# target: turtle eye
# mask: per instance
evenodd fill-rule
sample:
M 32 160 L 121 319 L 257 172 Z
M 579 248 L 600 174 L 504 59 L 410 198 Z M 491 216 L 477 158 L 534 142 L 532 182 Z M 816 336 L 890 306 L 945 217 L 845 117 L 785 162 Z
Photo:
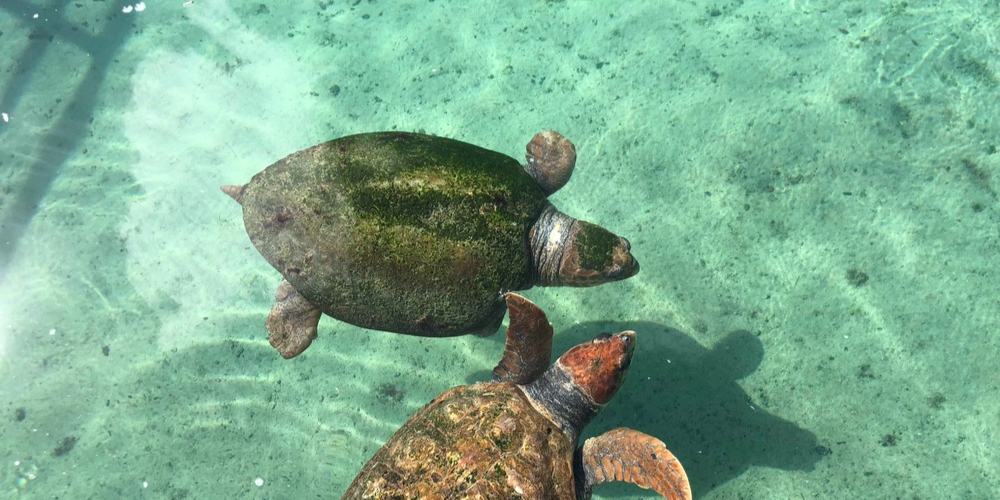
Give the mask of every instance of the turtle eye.
M 606 340 L 610 338 L 611 337 L 611 333 L 603 332 L 605 333 L 601 333 L 595 337 L 594 342 Z

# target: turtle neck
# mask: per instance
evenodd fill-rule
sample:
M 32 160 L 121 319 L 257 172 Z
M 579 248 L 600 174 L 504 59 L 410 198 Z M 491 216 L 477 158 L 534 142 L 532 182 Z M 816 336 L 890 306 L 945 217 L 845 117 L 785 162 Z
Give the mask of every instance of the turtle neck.
M 529 242 L 532 254 L 532 263 L 537 284 L 543 286 L 559 286 L 563 284 L 560 277 L 561 266 L 567 241 L 570 237 L 576 219 L 561 212 L 550 203 L 542 211 L 529 231 Z
M 524 385 L 520 386 L 534 406 L 549 417 L 576 440 L 585 426 L 599 413 L 603 406 L 597 403 L 576 384 L 563 366 L 558 362 L 553 365 L 537 379 Z

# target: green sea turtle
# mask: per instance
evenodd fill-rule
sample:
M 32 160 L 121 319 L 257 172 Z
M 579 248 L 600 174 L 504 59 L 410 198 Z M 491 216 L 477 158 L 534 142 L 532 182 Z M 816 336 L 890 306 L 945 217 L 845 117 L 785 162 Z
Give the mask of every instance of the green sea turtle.
M 505 312 L 503 292 L 541 286 L 589 286 L 631 277 L 640 269 L 627 240 L 596 225 L 570 217 L 557 210 L 546 198 L 569 181 L 577 156 L 573 144 L 556 132 L 539 132 L 527 146 L 526 166 L 500 153 L 455 140 L 414 133 L 382 132 L 343 137 L 295 153 L 264 169 L 243 186 L 222 186 L 222 190 L 242 205 L 246 231 L 258 251 L 284 276 L 266 324 L 270 342 L 286 359 L 303 352 L 313 340 L 321 313 L 366 328 L 422 336 L 491 335 L 498 330 Z
M 367 463 L 349 487 L 341 500 L 386 500 L 393 499 L 452 500 L 466 499 L 589 500 L 593 486 L 610 481 L 623 481 L 654 490 L 669 500 L 691 500 L 690 486 L 681 464 L 659 439 L 628 428 L 617 428 L 578 444 L 580 432 L 612 398 L 626 377 L 635 345 L 634 331 L 598 335 L 594 340 L 571 348 L 546 370 L 551 350 L 552 328 L 542 311 L 525 298 L 509 292 L 505 297 L 511 313 L 504 356 L 493 372 L 493 381 L 448 389 L 414 414 Z

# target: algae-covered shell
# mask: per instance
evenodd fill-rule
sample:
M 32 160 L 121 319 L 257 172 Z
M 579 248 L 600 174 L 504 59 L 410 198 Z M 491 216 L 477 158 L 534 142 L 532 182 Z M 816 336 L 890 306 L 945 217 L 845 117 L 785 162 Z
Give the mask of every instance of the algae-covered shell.
M 327 314 L 362 327 L 419 335 L 450 336 L 470 333 L 491 334 L 500 326 L 505 310 L 501 291 L 527 289 L 534 283 L 527 233 L 548 202 L 535 180 L 511 157 L 459 141 L 419 134 L 386 132 L 356 135 L 333 140 L 287 156 L 255 176 L 242 190 L 245 226 L 254 245 L 303 297 Z
M 453 388 L 440 395 L 411 417 L 403 426 L 372 458 L 345 493 L 343 500 L 410 498 L 417 499 L 471 498 L 505 498 L 512 491 L 524 499 L 552 499 L 575 500 L 573 467 L 574 441 L 535 409 L 516 385 L 506 383 L 493 382 Z

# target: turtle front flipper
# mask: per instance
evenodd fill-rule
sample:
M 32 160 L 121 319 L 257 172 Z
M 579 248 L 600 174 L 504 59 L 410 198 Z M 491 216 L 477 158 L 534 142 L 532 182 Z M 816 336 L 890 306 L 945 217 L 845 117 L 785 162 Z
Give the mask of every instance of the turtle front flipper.
M 544 131 L 535 135 L 526 146 L 526 163 L 524 167 L 525 171 L 534 178 L 547 197 L 565 185 L 569 180 L 575 167 L 576 153 L 574 144 L 556 131 Z
M 543 311 L 529 300 L 518 294 L 507 292 L 505 298 L 509 312 L 509 323 L 505 348 L 502 359 L 493 371 L 493 381 L 506 381 L 522 385 L 537 379 L 547 368 L 551 357 L 553 329 Z
M 274 304 L 265 325 L 269 333 L 268 339 L 271 345 L 286 359 L 291 358 L 303 352 L 317 336 L 317 327 L 321 312 L 318 308 L 301 296 L 287 280 L 283 280 L 276 291 Z
M 578 448 L 575 462 L 578 499 L 588 499 L 594 485 L 610 481 L 620 481 L 632 483 L 642 488 L 652 489 L 665 498 L 672 500 L 692 500 L 689 482 L 685 472 L 677 458 L 667 449 L 662 441 L 641 432 L 627 428 L 617 428 L 585 441 L 582 447 Z

